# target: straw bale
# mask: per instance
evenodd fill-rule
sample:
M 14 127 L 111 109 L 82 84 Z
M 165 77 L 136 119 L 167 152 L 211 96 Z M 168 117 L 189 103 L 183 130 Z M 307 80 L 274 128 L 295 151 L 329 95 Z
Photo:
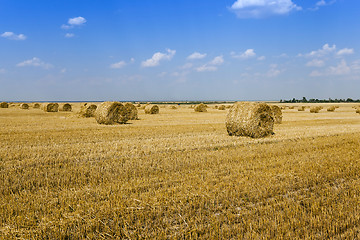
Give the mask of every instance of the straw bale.
M 88 118 L 93 117 L 94 117 L 94 114 L 97 108 L 97 105 L 93 104 L 85 103 L 81 105 L 80 110 L 78 113 L 79 116 L 82 117 Z
M 128 112 L 123 104 L 119 102 L 102 102 L 97 108 L 95 112 L 95 117 L 96 121 L 100 124 L 105 124 L 107 125 L 119 123 L 126 123 L 129 119 L 129 112 Z
M 298 111 L 305 111 L 305 106 L 299 106 L 298 109 Z
M 360 108 L 357 108 L 356 111 L 356 113 L 360 113 Z
M 146 105 L 145 109 L 145 113 L 148 114 L 158 114 L 159 112 L 159 107 L 156 105 L 149 104 L 147 105 Z
M 296 108 L 294 107 L 296 106 L 290 106 L 287 108 L 292 109 Z
M 273 113 L 270 106 L 264 103 L 246 102 L 236 102 L 230 109 L 227 115 L 226 120 L 226 125 L 227 131 L 230 136 L 248 136 L 254 138 L 258 138 L 267 136 L 273 133 L 273 128 L 274 124 Z
M 62 103 L 64 104 L 60 104 L 59 109 L 59 111 L 72 111 L 72 105 L 68 103 Z
M 25 103 L 21 103 L 20 106 L 21 109 L 29 109 L 29 104 Z
M 270 106 L 273 114 L 273 119 L 275 124 L 281 124 L 282 122 L 282 112 L 280 108 L 281 107 L 279 107 L 276 105 L 272 105 Z
M 129 120 L 138 120 L 138 111 L 135 105 L 131 103 L 125 103 L 125 105 L 124 105 L 126 109 L 126 111 L 130 112 L 129 113 Z
M 319 106 L 315 106 L 310 108 L 310 113 L 319 113 L 319 111 L 323 108 Z
M 59 108 L 59 104 L 57 103 L 43 103 L 41 107 L 43 111 L 48 112 L 58 112 Z
M 34 103 L 33 106 L 34 109 L 39 109 L 40 108 L 40 104 L 38 103 Z
M 335 106 L 331 106 L 327 108 L 327 111 L 331 112 L 335 111 L 336 107 Z
M 220 105 L 218 108 L 218 110 L 225 110 L 226 109 L 225 105 Z
M 207 106 L 205 104 L 201 103 L 197 105 L 194 109 L 195 112 L 207 112 Z
M 8 108 L 9 106 L 10 105 L 6 102 L 1 102 L 0 104 L 0 108 Z
M 174 105 L 172 105 L 171 104 L 170 109 L 174 109 L 174 110 L 178 108 Z

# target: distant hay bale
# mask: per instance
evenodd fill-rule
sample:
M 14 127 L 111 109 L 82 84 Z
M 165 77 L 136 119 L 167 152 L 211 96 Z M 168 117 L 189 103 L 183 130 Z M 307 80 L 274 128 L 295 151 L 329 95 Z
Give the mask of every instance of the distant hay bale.
M 218 108 L 218 110 L 225 110 L 226 109 L 225 105 L 220 105 Z
M 316 107 L 311 107 L 310 109 L 310 113 L 319 113 L 319 111 L 323 108 L 319 106 L 314 106 Z
M 158 114 L 159 112 L 159 107 L 156 105 L 154 105 L 150 104 L 146 106 L 145 109 L 145 114 Z
M 59 108 L 59 104 L 57 103 L 43 103 L 41 107 L 43 111 L 48 112 L 58 112 Z
M 207 112 L 207 106 L 205 104 L 201 103 L 197 105 L 194 109 L 195 112 Z
M 137 102 L 136 107 L 140 108 L 142 106 L 140 105 L 142 104 L 138 103 Z
M 97 108 L 95 112 L 95 117 L 96 121 L 100 124 L 104 124 L 109 125 L 119 123 L 126 123 L 129 119 L 129 112 L 128 112 L 123 104 L 119 102 L 102 102 Z
M 29 105 L 26 103 L 21 103 L 20 106 L 21 109 L 29 109 Z
M 33 106 L 34 109 L 39 109 L 40 108 L 40 104 L 38 103 L 34 103 Z
M 305 106 L 299 106 L 298 109 L 298 111 L 305 111 Z
M 129 115 L 129 120 L 137 120 L 138 118 L 138 111 L 135 105 L 131 103 L 125 103 L 125 108 Z
M 254 138 L 259 138 L 267 136 L 273 133 L 273 128 L 274 124 L 273 113 L 270 106 L 264 103 L 246 102 L 236 102 L 230 109 L 227 115 L 225 124 L 226 124 L 227 131 L 230 136 L 248 136 Z
M 82 117 L 88 118 L 93 117 L 94 117 L 95 112 L 97 108 L 97 105 L 93 104 L 85 103 L 81 105 L 80 110 L 78 113 L 79 116 Z
M 360 113 L 360 108 L 357 108 L 356 111 L 356 113 Z
M 232 107 L 232 105 L 227 105 L 226 108 L 228 108 L 228 109 Z
M 327 108 L 327 111 L 331 112 L 335 111 L 336 107 L 335 106 L 331 106 Z
M 178 108 L 174 105 L 172 105 L 171 104 L 170 109 L 176 110 Z
M 9 106 L 10 105 L 6 102 L 1 102 L 0 104 L 0 108 L 8 108 Z
M 271 105 L 270 108 L 271 106 L 271 110 L 273 114 L 273 119 L 275 124 L 281 124 L 282 122 L 282 112 L 280 108 L 281 107 L 279 107 L 276 105 Z
M 296 108 L 294 107 L 296 106 L 290 106 L 287 108 L 292 109 Z
M 59 111 L 72 111 L 72 107 L 71 104 L 67 103 L 63 103 L 65 104 L 60 104 L 59 107 Z
M 218 109 L 219 107 L 220 106 L 216 105 L 215 104 L 214 109 Z

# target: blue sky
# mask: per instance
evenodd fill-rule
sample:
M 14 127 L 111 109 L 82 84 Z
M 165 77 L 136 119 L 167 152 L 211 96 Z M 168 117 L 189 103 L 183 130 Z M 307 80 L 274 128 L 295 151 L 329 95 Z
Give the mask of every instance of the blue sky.
M 47 101 L 130 100 L 274 100 L 296 98 L 360 98 L 360 0 L 316 0 L 312 1 L 286 0 L 171 0 L 109 0 L 105 1 L 73 0 L 0 0 L 0 100 L 15 101 Z

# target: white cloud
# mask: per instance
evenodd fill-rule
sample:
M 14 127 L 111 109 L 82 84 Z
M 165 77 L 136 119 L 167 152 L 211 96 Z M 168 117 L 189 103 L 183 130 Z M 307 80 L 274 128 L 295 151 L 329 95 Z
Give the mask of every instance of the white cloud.
M 68 69 L 65 68 L 61 69 L 60 73 L 61 72 L 62 73 L 66 73 L 68 71 L 66 70 Z
M 52 68 L 52 65 L 48 63 L 46 63 L 40 60 L 39 58 L 35 57 L 29 60 L 27 60 L 17 64 L 16 66 L 21 67 L 30 66 L 37 67 L 41 67 L 45 69 L 49 69 Z
M 75 36 L 73 33 L 66 33 L 65 36 L 67 38 L 71 38 Z
M 119 61 L 121 62 L 114 63 L 110 65 L 110 68 L 114 69 L 118 69 L 123 68 L 126 64 L 126 62 L 124 61 Z
M 266 57 L 265 56 L 261 56 L 257 58 L 257 60 L 262 61 L 266 59 Z
M 326 4 L 327 3 L 323 0 L 321 0 L 317 2 L 316 5 L 317 6 L 325 6 Z
M 188 56 L 187 59 L 189 60 L 202 59 L 206 57 L 207 55 L 206 53 L 202 54 L 198 52 L 194 52 L 194 53 Z
M 314 57 L 322 57 L 326 55 L 335 51 L 336 51 L 336 45 L 329 46 L 329 44 L 324 44 L 322 48 L 311 52 L 304 55 L 303 54 L 299 54 L 299 56 Z
M 0 74 L 6 73 L 6 70 L 4 68 L 0 68 Z
M 157 53 L 153 54 L 152 58 L 146 60 L 142 62 L 142 66 L 145 67 L 154 67 L 159 65 L 161 60 L 171 60 L 175 54 L 176 52 L 176 50 L 167 49 L 167 53 L 155 52 Z
M 271 66 L 270 64 L 270 69 L 268 71 L 266 75 L 268 77 L 275 77 L 279 75 L 282 71 L 278 69 L 278 68 L 277 64 L 272 64 Z
M 215 71 L 219 68 L 216 67 L 219 66 L 223 64 L 224 63 L 224 59 L 222 55 L 216 57 L 208 63 L 201 66 L 197 68 L 196 67 L 196 71 L 200 72 L 211 71 Z
M 188 63 L 184 64 L 184 65 L 179 68 L 181 69 L 189 69 L 193 67 L 193 64 L 191 63 Z
M 345 48 L 340 50 L 337 52 L 337 55 L 340 55 L 338 56 L 343 55 L 349 55 L 354 53 L 354 49 Z
M 256 56 L 256 54 L 254 50 L 255 49 L 247 49 L 246 51 L 240 54 L 235 54 L 237 53 L 233 52 L 230 53 L 233 58 L 246 59 L 252 58 Z
M 325 64 L 323 60 L 315 59 L 312 60 L 306 63 L 306 66 L 313 67 L 323 67 Z
M 312 71 L 310 74 L 310 76 L 315 77 L 323 76 L 340 75 L 345 75 L 350 74 L 352 69 L 356 70 L 353 66 L 351 67 L 348 66 L 345 60 L 342 59 L 340 63 L 337 64 L 339 65 L 334 66 L 330 66 L 330 67 L 323 71 Z
M 6 38 L 10 40 L 25 40 L 27 37 L 23 34 L 18 34 L 18 35 L 12 32 L 4 32 L 5 33 L 1 34 L 1 37 Z
M 287 14 L 294 10 L 301 10 L 301 7 L 298 6 L 290 0 L 238 0 L 234 2 L 230 9 L 236 13 L 239 18 L 262 18 L 267 17 L 273 15 L 282 15 Z
M 80 26 L 86 23 L 87 21 L 86 19 L 80 16 L 79 17 L 71 18 L 69 18 L 68 23 L 68 25 L 64 24 L 60 27 L 63 29 L 71 29 L 77 26 Z

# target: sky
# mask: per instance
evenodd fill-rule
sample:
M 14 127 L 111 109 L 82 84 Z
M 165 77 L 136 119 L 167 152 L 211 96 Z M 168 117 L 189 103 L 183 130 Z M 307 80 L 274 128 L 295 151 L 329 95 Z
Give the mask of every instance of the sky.
M 0 0 L 0 101 L 154 101 L 229 100 L 275 100 L 307 97 L 321 99 L 336 98 L 360 99 L 360 1 L 356 0 L 198 0 L 50 0 Z

